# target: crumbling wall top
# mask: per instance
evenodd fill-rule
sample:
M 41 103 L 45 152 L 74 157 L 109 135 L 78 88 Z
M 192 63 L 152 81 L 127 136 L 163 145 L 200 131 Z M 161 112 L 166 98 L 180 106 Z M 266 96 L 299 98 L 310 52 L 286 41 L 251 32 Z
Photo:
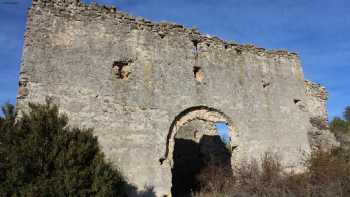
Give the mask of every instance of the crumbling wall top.
M 319 84 L 306 80 L 305 79 L 305 84 L 306 92 L 307 96 L 310 96 L 315 97 L 323 101 L 327 101 L 328 97 L 328 93 L 326 89 L 326 88 Z
M 169 34 L 185 34 L 193 40 L 199 43 L 204 43 L 216 48 L 229 49 L 227 50 L 233 49 L 239 52 L 245 51 L 254 53 L 260 56 L 266 56 L 294 58 L 298 58 L 297 54 L 282 50 L 267 50 L 263 48 L 260 48 L 254 45 L 244 45 L 233 42 L 223 40 L 217 37 L 202 34 L 195 28 L 186 28 L 181 25 L 173 23 L 165 22 L 154 23 L 141 17 L 133 17 L 116 9 L 116 7 L 112 6 L 99 5 L 95 3 L 87 4 L 82 3 L 80 0 L 33 0 L 32 7 L 32 11 L 49 9 L 51 13 L 55 14 L 57 16 L 65 17 L 79 20 L 83 17 L 87 17 L 92 20 L 112 20 L 117 24 L 128 24 L 132 29 L 148 30 L 157 33 L 162 37 L 163 37 Z

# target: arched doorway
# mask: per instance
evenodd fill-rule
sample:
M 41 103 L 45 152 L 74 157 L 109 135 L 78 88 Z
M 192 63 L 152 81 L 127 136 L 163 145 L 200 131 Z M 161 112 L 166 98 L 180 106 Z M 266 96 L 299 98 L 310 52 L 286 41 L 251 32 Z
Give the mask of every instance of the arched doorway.
M 232 149 L 237 147 L 237 134 L 234 129 L 231 119 L 220 111 L 215 109 L 204 106 L 199 106 L 190 108 L 180 113 L 173 122 L 169 131 L 165 158 L 171 166 L 172 174 L 172 196 L 176 197 L 179 196 L 190 196 L 192 192 L 199 191 L 200 187 L 197 177 L 202 170 L 210 165 L 225 167 L 229 169 L 231 168 L 231 161 Z M 217 123 L 226 125 L 228 132 L 226 138 L 223 138 L 218 131 Z

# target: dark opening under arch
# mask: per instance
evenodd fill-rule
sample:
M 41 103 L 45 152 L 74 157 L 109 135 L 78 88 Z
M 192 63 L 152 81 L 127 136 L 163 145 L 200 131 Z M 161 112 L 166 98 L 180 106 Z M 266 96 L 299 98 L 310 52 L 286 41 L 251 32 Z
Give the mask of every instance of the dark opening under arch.
M 172 196 L 189 196 L 200 189 L 200 185 L 198 181 L 197 177 L 202 170 L 210 166 L 223 167 L 227 169 L 231 169 L 231 151 L 230 144 L 224 142 L 224 141 L 219 134 L 216 125 L 218 123 L 224 123 L 227 127 L 229 131 L 227 134 L 230 140 L 233 135 L 233 129 L 231 120 L 224 114 L 218 110 L 203 106 L 189 108 L 178 115 L 171 125 L 167 140 L 167 149 L 164 157 L 161 161 L 162 164 L 166 159 L 170 163 L 172 175 Z

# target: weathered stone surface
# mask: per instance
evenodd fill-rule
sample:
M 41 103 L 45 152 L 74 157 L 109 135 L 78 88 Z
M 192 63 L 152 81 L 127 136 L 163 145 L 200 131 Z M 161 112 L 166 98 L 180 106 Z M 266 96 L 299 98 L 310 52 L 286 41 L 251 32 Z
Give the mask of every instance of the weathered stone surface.
M 311 148 L 316 149 L 322 149 L 324 150 L 341 145 L 336 140 L 334 134 L 330 132 L 328 124 L 328 120 L 327 113 L 325 105 L 328 97 L 328 93 L 326 92 L 325 88 L 318 84 L 309 81 L 305 81 L 306 96 L 308 97 L 307 102 L 307 110 L 310 115 L 310 120 L 311 126 L 308 131 Z
M 334 138 L 327 129 L 321 129 L 311 123 L 311 119 L 317 117 L 326 120 L 325 101 L 325 90 L 305 81 L 299 59 L 296 54 L 283 51 L 270 51 L 252 46 L 226 42 L 214 37 L 202 35 L 194 29 L 187 29 L 180 25 L 165 23 L 156 24 L 139 18 L 134 18 L 111 7 L 83 4 L 76 0 L 33 0 L 33 5 L 28 14 L 27 27 L 20 81 L 25 81 L 25 86 L 20 88 L 17 101 L 18 110 L 25 110 L 28 102 L 42 102 L 48 97 L 52 98 L 70 118 L 70 124 L 85 127 L 95 128 L 95 133 L 107 158 L 119 167 L 131 183 L 135 184 L 140 190 L 146 187 L 154 187 L 157 196 L 170 195 L 172 180 L 171 175 L 173 141 L 178 127 L 196 119 L 203 120 L 212 124 L 222 120 L 230 125 L 232 145 L 236 147 L 232 153 L 232 165 L 237 165 L 240 161 L 259 156 L 266 151 L 280 152 L 285 165 L 290 168 L 298 167 L 301 157 L 301 151 L 309 152 L 310 143 L 327 141 L 327 145 L 332 145 Z

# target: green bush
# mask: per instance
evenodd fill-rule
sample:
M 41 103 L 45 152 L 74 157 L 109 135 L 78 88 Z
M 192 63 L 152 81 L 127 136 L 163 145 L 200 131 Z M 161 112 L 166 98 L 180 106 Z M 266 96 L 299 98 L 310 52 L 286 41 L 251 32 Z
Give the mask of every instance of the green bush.
M 345 121 L 346 119 L 349 123 L 350 121 L 350 106 L 349 106 L 345 108 L 344 115 Z
M 71 128 L 67 125 L 68 121 L 67 117 L 59 114 L 58 107 L 47 102 L 45 105 L 30 104 L 30 113 L 23 114 L 17 121 L 15 118 L 15 110 L 13 106 L 8 104 L 3 107 L 4 117 L 0 119 L 0 192 L 1 196 L 121 196 L 126 184 L 122 176 L 119 171 L 113 168 L 111 164 L 104 161 L 104 157 L 99 148 L 97 138 L 92 135 L 92 130 L 86 129 Z
M 344 120 L 338 117 L 337 117 L 333 119 L 330 124 L 330 128 L 333 133 L 338 134 L 344 134 L 349 133 L 350 135 L 350 122 L 349 122 L 346 120 Z
M 340 143 L 340 147 L 343 151 L 343 153 L 347 155 L 350 159 L 350 107 L 347 107 L 344 111 L 343 118 L 341 118 L 337 117 L 332 120 L 330 124 L 330 129 L 334 134 L 336 138 Z

